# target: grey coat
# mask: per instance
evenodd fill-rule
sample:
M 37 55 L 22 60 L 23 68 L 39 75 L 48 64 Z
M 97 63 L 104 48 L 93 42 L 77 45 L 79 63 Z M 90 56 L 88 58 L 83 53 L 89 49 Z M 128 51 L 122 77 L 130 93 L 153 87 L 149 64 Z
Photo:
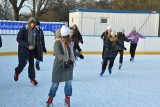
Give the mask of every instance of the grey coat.
M 52 82 L 55 83 L 61 82 L 69 80 L 72 80 L 73 78 L 73 66 L 74 68 L 73 64 L 69 65 L 69 67 L 65 68 L 64 65 L 65 67 L 65 63 L 67 63 L 69 59 L 70 58 L 65 57 L 64 54 L 61 42 L 57 41 L 56 41 L 54 45 L 54 53 L 55 57 L 53 66 L 52 75 Z M 77 56 L 81 55 L 77 52 L 76 53 L 74 52 L 75 55 Z

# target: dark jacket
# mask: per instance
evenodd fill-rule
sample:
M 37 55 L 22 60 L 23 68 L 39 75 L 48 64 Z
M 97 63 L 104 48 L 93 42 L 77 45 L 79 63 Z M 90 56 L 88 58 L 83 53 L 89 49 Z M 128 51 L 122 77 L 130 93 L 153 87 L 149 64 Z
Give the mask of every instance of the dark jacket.
M 117 35 L 117 37 L 119 44 L 121 44 L 124 48 L 124 41 L 129 42 L 130 42 L 130 39 L 129 39 L 123 34 L 119 32 Z M 116 45 L 116 50 L 123 50 L 123 48 L 118 45 Z
M 108 31 L 106 29 L 106 31 L 102 33 L 101 38 L 102 39 L 103 39 L 108 35 Z
M 106 36 L 107 38 L 108 33 L 107 29 L 106 31 L 102 33 L 101 38 L 102 40 L 103 38 L 103 45 L 102 56 L 102 60 L 104 58 L 103 55 L 104 55 L 104 51 L 105 47 L 104 46 Z
M 0 35 L 0 47 L 2 47 L 2 40 Z
M 102 54 L 103 59 L 112 57 L 116 57 L 116 45 L 118 45 L 122 48 L 125 49 L 125 47 L 116 40 L 115 42 L 112 42 L 108 39 L 104 39 L 104 49 L 103 56 Z
M 77 37 L 78 42 L 77 40 L 78 44 L 80 41 L 83 45 L 83 39 L 81 33 L 79 31 L 75 31 L 75 34 Z
M 35 53 L 35 57 L 36 59 L 40 59 L 40 61 L 43 61 L 43 52 L 47 52 L 45 45 L 44 36 L 42 29 L 40 29 L 38 30 L 37 28 L 36 33 L 36 42 Z
M 28 35 L 28 28 L 27 30 L 26 26 L 25 26 L 21 28 L 17 35 L 17 38 L 16 39 L 19 44 L 18 45 L 18 56 L 28 56 L 29 54 L 30 49 L 29 51 Z M 36 49 L 38 45 L 37 43 L 38 43 L 36 40 L 36 46 L 34 50 L 34 56 L 38 54 L 39 53 L 40 53 L 42 52 L 39 52 L 40 50 L 39 51 L 37 50 Z M 39 57 L 36 57 L 36 59 L 40 60 L 41 61 L 43 60 Z

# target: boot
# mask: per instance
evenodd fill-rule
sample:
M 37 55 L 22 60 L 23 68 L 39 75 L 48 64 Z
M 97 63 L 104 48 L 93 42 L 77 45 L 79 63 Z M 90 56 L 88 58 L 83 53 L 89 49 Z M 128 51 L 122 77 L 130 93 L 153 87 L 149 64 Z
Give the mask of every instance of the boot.
M 109 74 L 112 74 L 112 70 L 111 69 L 113 68 L 108 68 L 109 72 Z
M 38 83 L 35 79 L 31 79 L 33 80 L 30 80 L 33 85 L 37 85 Z
M 40 70 L 39 64 L 37 62 L 36 64 L 36 69 L 39 70 Z
M 119 71 L 121 69 L 122 65 L 122 63 L 119 63 Z
M 15 81 L 18 81 L 19 75 L 20 74 L 15 71 L 14 78 Z
M 49 107 L 52 105 L 53 107 L 53 98 L 49 97 L 46 103 L 46 106 Z
M 100 74 L 100 77 L 102 77 L 105 71 L 102 70 Z
M 66 96 L 65 99 L 65 105 L 66 107 L 70 107 L 70 96 Z

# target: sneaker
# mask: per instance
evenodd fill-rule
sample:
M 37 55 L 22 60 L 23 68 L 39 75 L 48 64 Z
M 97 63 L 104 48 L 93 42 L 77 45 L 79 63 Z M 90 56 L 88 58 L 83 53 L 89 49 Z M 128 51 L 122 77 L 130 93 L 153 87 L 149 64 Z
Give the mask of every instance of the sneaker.
M 119 63 L 119 71 L 121 69 L 122 65 L 123 64 Z
M 39 83 L 34 79 L 32 80 L 30 80 L 33 85 L 37 85 Z
M 101 71 L 100 76 L 101 77 L 102 77 L 105 71 Z
M 39 70 L 40 70 L 39 64 L 36 64 L 36 69 Z
M 18 81 L 19 73 L 18 74 L 15 70 L 14 79 L 16 81 Z
M 53 107 L 53 102 L 52 104 L 53 100 L 53 98 L 49 97 L 46 103 L 46 106 L 49 107 L 52 105 Z
M 109 72 L 109 74 L 112 74 L 111 68 L 108 68 Z
M 65 99 L 65 105 L 66 107 L 70 107 L 70 96 L 66 96 Z

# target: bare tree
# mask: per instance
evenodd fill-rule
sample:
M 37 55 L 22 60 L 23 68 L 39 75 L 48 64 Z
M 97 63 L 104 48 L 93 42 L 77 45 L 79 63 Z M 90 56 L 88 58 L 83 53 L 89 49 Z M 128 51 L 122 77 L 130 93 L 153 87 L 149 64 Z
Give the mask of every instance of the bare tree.
M 2 15 L 3 17 L 2 16 L 1 19 L 6 20 L 13 20 L 13 14 L 11 13 L 13 13 L 11 4 L 10 3 L 8 0 L 2 0 L 1 3 L 0 7 L 1 5 L 0 10 L 1 17 Z
M 37 18 L 38 20 L 41 16 L 41 15 L 45 13 L 47 9 L 47 7 L 49 0 L 31 0 L 33 1 L 28 1 L 29 4 L 31 4 L 31 6 L 26 6 L 31 10 L 32 16 L 33 16 Z
M 9 0 L 12 5 L 14 12 L 14 17 L 16 21 L 19 21 L 19 16 L 20 18 L 19 12 L 23 5 L 23 3 L 27 0 L 21 0 L 19 4 L 19 6 L 17 6 L 17 0 Z

